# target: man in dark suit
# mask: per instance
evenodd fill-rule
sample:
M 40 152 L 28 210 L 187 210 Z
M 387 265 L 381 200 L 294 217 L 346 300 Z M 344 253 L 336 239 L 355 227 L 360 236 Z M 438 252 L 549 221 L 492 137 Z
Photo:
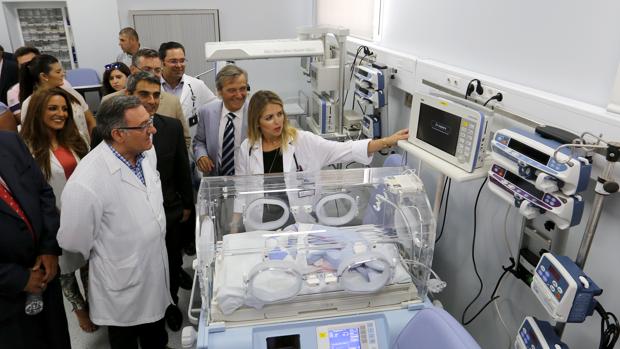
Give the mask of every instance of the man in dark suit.
M 128 79 L 126 90 L 127 95 L 137 96 L 147 111 L 152 116 L 157 133 L 153 135 L 153 143 L 157 156 L 157 168 L 161 179 L 166 219 L 166 245 L 168 253 L 170 276 L 170 286 L 171 296 L 175 304 L 178 303 L 178 292 L 182 272 L 182 256 L 180 242 L 181 231 L 179 224 L 189 219 L 191 209 L 193 205 L 193 195 L 188 156 L 184 138 L 182 125 L 179 120 L 157 114 L 161 89 L 159 79 L 149 72 L 138 72 Z M 177 305 L 171 305 L 166 312 L 166 322 L 171 330 L 178 331 L 182 324 L 182 314 Z
M 14 55 L 4 52 L 3 46 L 0 46 L 0 102 L 7 104 L 7 92 L 12 86 L 18 82 L 18 69 L 17 64 L 14 59 L 8 59 Z
M 0 131 L 0 342 L 3 348 L 71 348 L 58 274 L 58 256 L 61 252 L 56 239 L 56 235 L 59 227 L 59 214 L 56 208 L 54 194 L 27 148 L 15 132 Z M 27 294 L 42 293 L 44 305 L 43 311 L 36 315 L 25 315 L 25 305 Z

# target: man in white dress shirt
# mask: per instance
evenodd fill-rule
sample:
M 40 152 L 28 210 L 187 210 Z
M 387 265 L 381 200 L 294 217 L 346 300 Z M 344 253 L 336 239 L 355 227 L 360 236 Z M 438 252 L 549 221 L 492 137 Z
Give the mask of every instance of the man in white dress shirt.
M 163 64 L 161 82 L 163 90 L 178 97 L 181 103 L 184 115 L 187 119 L 190 130 L 190 134 L 192 141 L 195 135 L 198 122 L 197 111 L 204 105 L 217 98 L 214 94 L 206 85 L 203 81 L 190 76 L 184 73 L 188 62 L 185 57 L 185 49 L 179 42 L 171 42 L 162 43 L 159 49 L 159 56 Z

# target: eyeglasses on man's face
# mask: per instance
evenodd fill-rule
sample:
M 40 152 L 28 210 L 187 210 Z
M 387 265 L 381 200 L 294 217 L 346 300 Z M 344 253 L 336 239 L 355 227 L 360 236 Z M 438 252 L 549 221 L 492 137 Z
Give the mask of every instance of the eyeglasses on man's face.
M 152 125 L 153 127 L 154 119 L 153 117 L 150 117 L 148 121 L 139 126 L 132 126 L 118 127 L 115 129 L 124 130 L 138 130 L 142 132 L 149 129 Z
M 184 65 L 188 63 L 188 60 L 186 59 L 169 59 L 171 60 L 167 60 L 163 61 L 167 64 L 174 65 Z

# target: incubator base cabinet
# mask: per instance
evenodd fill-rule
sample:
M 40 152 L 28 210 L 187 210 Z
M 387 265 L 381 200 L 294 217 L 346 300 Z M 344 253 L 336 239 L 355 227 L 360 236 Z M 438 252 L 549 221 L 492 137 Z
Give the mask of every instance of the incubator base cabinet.
M 435 221 L 422 182 L 412 171 L 399 167 L 291 173 L 272 175 L 203 178 L 198 195 L 197 261 L 195 265 L 200 288 L 201 307 L 196 344 L 198 348 L 378 348 L 396 348 L 398 339 L 420 313 L 433 308 L 426 296 L 435 239 Z

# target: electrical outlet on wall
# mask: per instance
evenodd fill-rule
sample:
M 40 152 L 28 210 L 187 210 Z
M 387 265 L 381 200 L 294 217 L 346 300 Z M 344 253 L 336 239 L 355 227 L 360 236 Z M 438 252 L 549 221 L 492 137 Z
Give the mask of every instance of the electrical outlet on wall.
M 448 87 L 455 90 L 460 88 L 462 84 L 461 79 L 457 77 L 449 75 L 447 77 L 446 75 L 445 83 Z
M 483 85 L 483 93 L 481 97 L 480 95 L 480 101 L 485 102 L 489 99 L 494 96 L 498 93 L 502 93 L 502 94 L 505 98 L 505 94 L 501 91 L 496 88 L 487 85 Z M 495 101 L 495 103 L 500 103 L 496 101 Z

